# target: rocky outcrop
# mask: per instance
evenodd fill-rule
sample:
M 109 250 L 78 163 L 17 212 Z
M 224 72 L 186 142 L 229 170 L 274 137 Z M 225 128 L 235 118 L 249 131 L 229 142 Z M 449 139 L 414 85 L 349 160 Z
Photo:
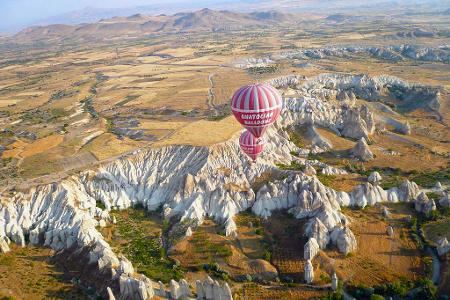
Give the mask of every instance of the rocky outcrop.
M 337 227 L 332 231 L 331 236 L 331 240 L 336 243 L 338 250 L 345 255 L 346 255 L 352 252 L 356 251 L 357 246 L 357 242 L 355 237 L 351 230 L 347 227 Z
M 342 169 L 333 167 L 331 166 L 327 166 L 321 170 L 321 173 L 325 175 L 332 175 L 330 176 L 339 175 L 344 175 L 348 174 L 348 172 Z
M 394 230 L 392 226 L 388 226 L 386 230 L 386 232 L 389 237 L 393 237 L 394 235 Z
M 122 256 L 120 256 L 120 262 L 119 266 L 117 270 L 119 274 L 124 274 L 128 275 L 130 274 L 134 274 L 134 269 L 131 263 L 126 257 Z
M 351 155 L 356 158 L 362 161 L 366 161 L 366 162 L 374 159 L 374 156 L 369 147 L 365 139 L 366 138 L 361 138 L 351 150 Z
M 377 172 L 375 171 L 371 173 L 368 178 L 368 182 L 374 185 L 378 185 L 381 182 L 382 178 L 380 174 Z
M 450 252 L 450 244 L 447 239 L 447 238 L 444 237 L 439 240 L 437 244 L 437 249 L 438 253 L 440 256 L 444 255 L 449 252 Z
M 309 126 L 308 126 L 306 131 L 306 135 L 309 140 L 311 140 L 312 147 L 311 152 L 314 153 L 319 153 L 329 151 L 333 147 L 330 141 L 322 136 L 323 135 L 320 135 L 315 126 L 311 125 Z
M 373 117 L 364 105 L 358 108 L 350 105 L 345 101 L 339 101 L 341 107 L 337 108 L 328 100 L 337 96 L 337 93 L 352 93 L 358 98 L 370 101 L 380 101 L 384 95 L 388 94 L 393 98 L 401 100 L 401 105 L 403 109 L 408 110 L 423 108 L 428 110 L 439 111 L 440 107 L 441 88 L 411 83 L 405 81 L 397 77 L 384 75 L 376 76 L 361 75 L 335 74 L 321 74 L 303 83 L 296 93 L 304 96 L 306 100 L 310 97 L 321 100 L 319 105 L 308 105 L 311 110 L 326 106 L 327 110 L 322 113 L 322 117 L 328 117 L 330 121 L 336 125 L 340 122 L 344 121 L 345 126 L 338 125 L 337 128 L 342 135 L 358 139 L 363 136 L 367 139 L 369 134 L 373 134 L 374 126 Z M 321 116 L 312 116 L 304 115 L 304 123 L 317 124 L 332 129 L 331 127 L 325 125 L 329 122 L 324 122 Z M 336 113 L 343 114 L 336 118 Z M 341 131 L 347 127 L 347 131 Z M 367 135 L 360 135 L 365 132 Z M 316 120 L 321 122 L 311 122 Z
M 106 299 L 111 300 L 116 300 L 116 299 L 110 287 L 107 287 L 107 292 L 108 298 Z
M 311 262 L 311 260 L 307 260 L 305 264 L 304 273 L 304 278 L 306 282 L 307 283 L 309 284 L 313 282 L 314 280 L 314 271 L 313 266 Z
M 429 61 L 450 63 L 450 52 L 446 45 L 434 47 L 425 47 L 417 45 L 409 45 L 402 44 L 398 45 L 384 47 L 372 46 L 335 46 L 323 48 L 319 48 L 301 49 L 293 51 L 287 51 L 270 56 L 274 61 L 281 59 L 321 59 L 333 57 L 351 57 L 368 54 L 376 58 L 389 61 L 396 62 L 408 59 L 423 61 Z M 420 35 L 424 34 L 425 31 L 416 31 L 415 32 Z M 425 33 L 427 36 L 431 33 L 427 32 Z
M 198 300 L 214 300 L 219 299 L 228 300 L 232 300 L 232 294 L 229 286 L 225 281 L 222 286 L 218 281 L 212 280 L 209 276 L 202 282 L 198 280 L 196 282 L 196 291 Z
M 307 260 L 312 260 L 318 253 L 320 249 L 319 245 L 314 237 L 310 238 L 309 238 L 308 242 L 304 245 L 304 259 Z
M 139 279 L 128 276 L 122 274 L 119 279 L 120 291 L 120 295 L 119 299 L 125 300 L 132 299 L 140 299 L 145 300 L 153 298 L 154 294 L 152 283 L 148 278 L 142 275 Z
M 191 227 L 187 227 L 189 228 L 186 230 L 185 236 L 188 237 L 192 236 L 193 233 Z
M 368 139 L 370 135 L 374 132 L 375 128 L 375 124 L 372 113 L 369 110 L 367 106 L 363 105 L 359 108 L 352 108 L 345 110 L 343 117 L 343 121 L 345 125 L 341 131 L 341 134 L 344 136 L 357 139 L 358 138 L 363 138 Z
M 308 164 L 308 166 L 307 164 L 303 172 L 303 173 L 307 175 L 312 176 L 316 175 L 317 173 L 314 167 Z
M 285 109 L 281 112 L 282 116 L 279 121 L 280 127 L 286 127 L 297 124 L 302 124 L 319 126 L 330 129 L 340 135 L 352 138 L 359 138 L 363 137 L 367 138 L 375 131 L 375 125 L 373 116 L 366 106 L 357 107 L 337 106 L 328 101 L 325 97 L 330 97 L 322 94 L 325 90 L 321 88 L 309 90 L 307 86 L 303 86 L 301 92 L 304 96 L 297 98 L 284 98 Z
M 305 232 L 305 235 L 312 239 L 316 240 L 321 249 L 325 249 L 327 246 L 330 240 L 329 229 L 317 218 L 312 218 L 307 224 Z
M 388 190 L 384 190 L 378 185 L 374 185 L 367 183 L 360 185 L 356 187 L 350 192 L 349 197 L 350 201 L 348 205 L 353 206 L 364 207 L 367 205 L 375 205 L 376 203 L 389 202 L 407 202 L 414 201 L 417 197 L 419 193 L 419 187 L 413 182 L 406 180 L 398 187 L 394 187 Z
M 443 192 L 443 194 L 439 201 L 440 206 L 445 207 L 450 207 L 450 202 L 449 193 L 447 192 Z
M 338 278 L 336 272 L 334 272 L 331 279 L 332 280 L 331 285 L 331 287 L 333 291 L 337 291 L 338 287 Z
M 409 122 L 407 121 L 404 123 L 399 123 L 399 127 L 398 125 L 396 129 L 398 131 L 396 132 L 406 135 L 410 135 L 411 133 L 411 126 Z
M 290 87 L 295 88 L 299 85 L 301 78 L 302 80 L 301 76 L 295 75 L 287 75 L 289 76 L 285 76 L 274 78 L 268 81 L 268 83 L 278 89 L 282 89 Z
M 433 199 L 429 199 L 427 195 L 423 192 L 421 192 L 415 201 L 415 210 L 422 213 L 426 215 L 431 215 L 432 211 L 436 210 L 436 205 Z
M 184 296 L 182 292 L 182 290 L 180 286 L 176 281 L 172 279 L 169 284 L 170 290 L 170 298 L 173 299 L 177 300 L 182 298 Z
M 234 67 L 244 69 L 246 69 L 254 67 L 264 67 L 270 64 L 274 63 L 274 61 L 269 58 L 258 58 L 250 57 L 248 58 L 239 60 L 234 63 Z
M 0 237 L 0 253 L 6 253 L 10 251 L 9 244 L 8 246 L 9 239 L 6 237 Z
M 271 182 L 261 187 L 256 196 L 256 200 L 251 211 L 260 216 L 266 218 L 270 216 L 272 211 L 282 209 L 288 209 L 296 218 L 308 218 L 305 228 L 305 235 L 310 238 L 314 238 L 321 249 L 325 249 L 331 241 L 342 251 L 347 252 L 356 250 L 356 240 L 348 227 L 344 231 L 341 226 L 348 223 L 347 219 L 340 211 L 340 206 L 354 206 L 363 207 L 382 202 L 407 202 L 414 201 L 420 192 L 416 183 L 406 180 L 398 187 L 392 188 L 386 191 L 376 184 L 367 183 L 357 186 L 349 193 L 336 191 L 325 186 L 314 176 L 309 176 L 302 174 L 292 174 L 283 180 Z
M 388 218 L 390 215 L 390 213 L 387 207 L 383 206 L 382 209 L 382 215 L 386 218 Z
M 256 201 L 252 208 L 254 213 L 265 218 L 270 217 L 272 210 L 287 209 L 297 218 L 309 218 L 305 231 L 305 235 L 311 238 L 315 238 L 321 249 L 325 249 L 329 241 L 329 232 L 336 226 L 347 222 L 345 216 L 340 213 L 340 209 L 339 202 L 345 203 L 350 203 L 348 193 L 338 192 L 324 186 L 316 177 L 312 177 L 302 174 L 291 174 L 286 179 L 265 185 L 257 192 Z

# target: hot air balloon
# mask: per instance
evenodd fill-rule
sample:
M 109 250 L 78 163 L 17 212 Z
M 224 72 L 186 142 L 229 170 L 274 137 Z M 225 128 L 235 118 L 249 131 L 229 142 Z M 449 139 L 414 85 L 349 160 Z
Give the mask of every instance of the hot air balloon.
M 231 108 L 234 115 L 241 124 L 257 138 L 261 137 L 269 126 L 279 117 L 282 105 L 282 99 L 280 93 L 270 85 L 258 83 L 241 87 L 240 89 L 235 92 L 232 98 Z
M 262 138 L 256 138 L 253 134 L 246 130 L 241 134 L 241 135 L 239 139 L 239 143 L 242 150 L 245 154 L 246 153 L 254 162 L 263 150 L 265 142 Z

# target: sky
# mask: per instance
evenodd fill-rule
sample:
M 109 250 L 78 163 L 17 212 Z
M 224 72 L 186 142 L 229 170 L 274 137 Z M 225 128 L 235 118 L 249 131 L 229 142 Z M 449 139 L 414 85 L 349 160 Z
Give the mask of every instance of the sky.
M 0 0 L 0 30 L 14 30 L 20 27 L 32 24 L 34 22 L 56 15 L 76 10 L 82 9 L 89 6 L 101 8 L 115 8 L 136 6 L 143 5 L 164 4 L 168 6 L 181 3 L 197 2 L 194 0 L 115 0 Z

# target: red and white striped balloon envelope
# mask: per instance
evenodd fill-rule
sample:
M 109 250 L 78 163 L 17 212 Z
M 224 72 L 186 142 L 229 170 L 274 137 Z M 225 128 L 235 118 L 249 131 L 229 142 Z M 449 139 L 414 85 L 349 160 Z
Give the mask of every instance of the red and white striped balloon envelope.
M 246 130 L 240 135 L 239 142 L 241 150 L 245 153 L 254 161 L 256 160 L 259 155 L 263 152 L 264 148 L 265 142 L 263 138 L 256 138 L 253 134 Z
M 257 138 L 261 137 L 269 126 L 274 123 L 280 114 L 282 106 L 282 98 L 279 92 L 271 85 L 258 83 L 241 87 L 240 89 L 235 92 L 232 98 L 231 108 L 234 115 L 241 124 Z

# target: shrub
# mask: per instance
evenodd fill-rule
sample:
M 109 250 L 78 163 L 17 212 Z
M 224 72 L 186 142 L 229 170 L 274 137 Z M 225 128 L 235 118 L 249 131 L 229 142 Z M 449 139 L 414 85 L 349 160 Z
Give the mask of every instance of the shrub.
M 263 256 L 264 260 L 265 260 L 269 262 L 271 261 L 271 252 L 268 250 L 264 250 Z
M 430 279 L 424 278 L 425 279 L 420 279 L 415 283 L 416 287 L 420 287 L 421 288 L 419 292 L 415 295 L 415 299 L 434 299 L 436 295 L 437 291 L 437 288 Z
M 326 274 L 321 274 L 320 277 L 321 281 L 325 283 L 331 283 L 331 280 L 330 276 L 329 276 Z
M 374 294 L 372 296 L 371 294 L 370 300 L 383 300 L 385 299 L 382 295 Z
M 374 293 L 374 289 L 361 284 L 361 285 L 354 286 L 350 286 L 348 287 L 348 291 L 350 294 L 358 299 L 364 298 L 368 298 Z
M 319 173 L 318 172 L 317 176 L 321 183 L 325 185 L 326 186 L 331 187 L 333 183 L 333 182 L 336 178 L 336 176 L 332 175 L 326 175 Z
M 343 300 L 344 298 L 343 292 L 341 291 L 337 291 L 333 293 L 330 293 L 330 292 L 325 296 L 315 298 L 315 300 Z

